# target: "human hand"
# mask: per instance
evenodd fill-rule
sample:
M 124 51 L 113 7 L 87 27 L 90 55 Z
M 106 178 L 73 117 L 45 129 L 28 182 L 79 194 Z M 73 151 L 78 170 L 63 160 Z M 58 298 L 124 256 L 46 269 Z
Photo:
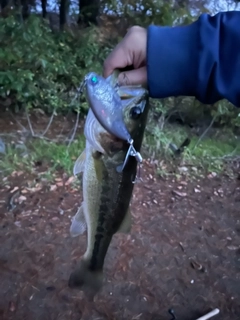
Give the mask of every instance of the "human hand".
M 146 50 L 147 52 L 147 29 L 137 26 L 133 26 L 135 27 L 131 27 L 123 39 L 115 48 L 106 59 L 104 63 L 103 71 L 103 75 L 106 79 L 115 69 L 128 69 L 132 69 L 129 71 L 124 71 L 119 74 L 118 80 L 120 85 L 140 85 L 147 86 Z

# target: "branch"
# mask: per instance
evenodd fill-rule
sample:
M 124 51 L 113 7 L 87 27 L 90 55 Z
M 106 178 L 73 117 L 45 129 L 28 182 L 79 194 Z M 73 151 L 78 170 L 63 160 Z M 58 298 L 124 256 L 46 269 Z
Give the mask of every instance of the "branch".
M 26 111 L 26 115 L 28 123 L 32 136 L 35 137 L 35 134 L 33 130 L 31 122 L 29 116 L 27 109 Z
M 52 123 L 54 117 L 55 111 L 55 109 L 54 109 L 48 124 L 46 128 L 42 134 L 41 135 L 43 138 L 45 134 L 46 134 L 50 127 Z
M 10 110 L 10 114 L 16 123 L 26 132 L 28 131 L 17 119 L 17 117 L 16 119 L 11 111 Z
M 214 116 L 210 124 L 200 137 L 199 139 L 193 148 L 192 152 L 193 151 L 195 150 L 195 149 L 202 140 L 207 133 L 209 131 L 213 124 L 217 116 Z
M 72 135 L 68 144 L 67 150 L 68 150 L 76 134 L 77 129 L 79 121 L 80 112 L 77 113 L 77 118 L 75 124 L 74 130 Z

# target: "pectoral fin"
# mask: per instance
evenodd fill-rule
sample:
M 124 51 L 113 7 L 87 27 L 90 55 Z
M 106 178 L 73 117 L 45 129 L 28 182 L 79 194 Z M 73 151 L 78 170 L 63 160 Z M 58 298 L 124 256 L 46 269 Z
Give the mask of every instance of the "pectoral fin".
M 83 206 L 83 202 L 82 204 L 75 215 L 72 220 L 72 223 L 70 227 L 70 233 L 71 237 L 75 237 L 84 233 L 87 227 L 86 221 L 84 215 Z
M 78 175 L 76 174 L 83 172 L 84 170 L 84 169 L 86 154 L 85 149 L 80 155 L 76 161 L 74 165 L 73 172 L 74 175 Z
M 127 234 L 130 233 L 131 229 L 131 212 L 129 207 L 128 210 L 121 225 L 120 226 L 117 232 L 119 233 L 123 233 Z

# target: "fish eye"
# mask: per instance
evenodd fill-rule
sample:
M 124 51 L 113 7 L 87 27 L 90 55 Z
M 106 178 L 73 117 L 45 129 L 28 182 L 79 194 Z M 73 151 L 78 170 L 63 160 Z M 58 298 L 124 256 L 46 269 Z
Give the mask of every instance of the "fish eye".
M 91 79 L 92 84 L 94 85 L 98 83 L 98 78 L 95 76 L 94 75 Z
M 136 107 L 131 108 L 130 113 L 131 118 L 135 120 L 137 120 L 140 116 L 142 113 L 142 111 L 140 107 L 134 106 Z

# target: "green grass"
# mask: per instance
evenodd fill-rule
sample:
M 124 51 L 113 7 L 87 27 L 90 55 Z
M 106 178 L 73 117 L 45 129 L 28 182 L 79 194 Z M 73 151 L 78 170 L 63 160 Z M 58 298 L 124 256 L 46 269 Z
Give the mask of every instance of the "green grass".
M 205 170 L 211 172 L 211 171 L 220 172 L 224 170 L 227 158 L 227 157 L 232 158 L 240 154 L 240 146 L 237 140 L 232 139 L 227 142 L 223 140 L 217 140 L 213 138 L 205 138 L 195 147 L 196 143 L 198 142 L 199 138 L 193 137 L 189 146 L 189 147 L 184 150 L 183 158 L 187 164 L 194 165 L 197 167 L 200 167 Z
M 192 173 L 199 174 L 213 172 L 219 173 L 225 170 L 226 166 L 226 160 L 240 155 L 240 146 L 239 139 L 230 132 L 226 130 L 217 130 L 209 137 L 204 137 L 200 140 L 198 136 L 187 131 L 184 127 L 175 125 L 166 125 L 162 131 L 155 125 L 150 129 L 151 133 L 145 133 L 144 146 L 150 154 L 152 154 L 159 160 L 164 160 L 164 170 L 161 168 L 158 169 L 159 174 L 167 176 L 169 174 L 168 170 L 177 174 L 181 171 L 181 167 L 185 167 L 189 170 L 183 173 L 187 175 Z M 177 158 L 169 147 L 169 143 L 174 143 L 178 148 L 181 144 L 188 136 L 192 141 Z
M 163 160 L 164 165 L 158 168 L 158 173 L 165 176 L 174 174 L 178 176 L 183 174 L 188 175 L 200 175 L 213 171 L 218 173 L 225 170 L 226 157 L 233 157 L 240 154 L 240 145 L 237 138 L 229 132 L 221 131 L 216 131 L 211 137 L 203 138 L 200 142 L 198 136 L 190 134 L 184 127 L 175 125 L 165 125 L 162 132 L 156 124 L 152 126 L 149 125 L 145 134 L 143 146 L 143 154 L 145 158 L 152 155 L 159 160 Z M 1 175 L 6 176 L 10 174 L 14 171 L 26 171 L 30 173 L 35 173 L 49 180 L 53 179 L 57 172 L 61 171 L 71 176 L 75 160 L 81 153 L 85 145 L 85 137 L 79 134 L 68 148 L 66 143 L 56 143 L 41 139 L 32 139 L 25 145 L 20 145 L 6 144 L 6 155 L 0 155 L 0 171 Z M 191 141 L 189 146 L 185 148 L 181 155 L 176 157 L 170 149 L 168 144 L 173 143 L 179 147 L 186 137 L 190 137 Z M 181 170 L 184 166 L 188 170 Z
M 83 150 L 85 145 L 85 137 L 81 135 L 69 145 L 69 149 L 65 143 L 57 143 L 48 141 L 41 139 L 31 139 L 25 146 L 20 148 L 13 145 L 7 145 L 6 154 L 0 156 L 0 172 L 5 176 L 14 171 L 22 170 L 31 173 L 36 173 L 36 171 L 50 180 L 53 175 L 56 171 L 60 170 L 71 176 L 75 160 Z

